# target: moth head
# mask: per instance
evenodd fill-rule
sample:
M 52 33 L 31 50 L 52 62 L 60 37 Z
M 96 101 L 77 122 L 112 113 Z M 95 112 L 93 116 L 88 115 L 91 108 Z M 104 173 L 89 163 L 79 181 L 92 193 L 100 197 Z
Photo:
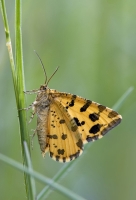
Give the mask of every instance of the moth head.
M 47 87 L 47 85 L 45 84 L 40 86 L 40 90 L 45 91 L 46 91 Z
M 49 82 L 54 75 L 57 71 L 59 67 L 59 65 L 49 79 L 47 77 L 46 71 L 43 63 L 40 57 L 36 51 L 34 49 L 34 51 L 39 59 L 41 63 L 45 76 L 45 84 L 40 86 L 40 90 L 46 90 Z

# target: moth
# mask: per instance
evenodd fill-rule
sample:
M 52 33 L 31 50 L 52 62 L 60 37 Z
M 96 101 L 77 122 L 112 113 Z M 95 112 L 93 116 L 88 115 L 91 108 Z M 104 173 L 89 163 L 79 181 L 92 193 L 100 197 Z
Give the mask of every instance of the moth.
M 37 125 L 36 130 L 40 146 L 41 151 L 43 156 L 45 156 L 46 152 L 49 152 L 50 157 L 56 161 L 63 162 L 68 162 L 74 160 L 82 154 L 84 144 L 101 138 L 110 130 L 116 126 L 121 122 L 122 116 L 115 111 L 107 107 L 90 100 L 88 100 L 79 96 L 68 93 L 60 92 L 56 90 L 48 88 L 48 84 L 50 80 L 57 70 L 58 68 L 56 70 L 49 80 L 47 80 L 45 69 L 41 60 L 39 56 L 46 78 L 45 84 L 41 85 L 39 89 L 30 91 L 26 91 L 25 93 L 30 94 L 37 94 L 36 99 L 27 109 L 33 108 L 33 112 L 31 118 L 32 119 L 36 113 L 37 117 Z

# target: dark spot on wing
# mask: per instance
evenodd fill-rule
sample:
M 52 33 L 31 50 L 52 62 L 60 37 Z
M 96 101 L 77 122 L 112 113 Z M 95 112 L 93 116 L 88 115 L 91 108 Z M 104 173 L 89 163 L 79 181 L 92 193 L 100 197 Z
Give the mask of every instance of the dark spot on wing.
M 62 133 L 61 139 L 62 138 L 64 141 L 67 137 L 67 134 Z
M 93 141 L 93 138 L 88 136 L 86 138 L 87 142 L 89 142 Z
M 97 125 L 92 126 L 89 131 L 89 133 L 91 133 L 95 134 L 100 131 L 101 125 L 99 124 L 95 124 Z
M 77 153 L 76 151 L 76 153 L 69 156 L 70 160 L 74 160 L 72 159 L 79 157 L 80 153 L 79 149 Z
M 61 124 L 65 123 L 65 121 L 66 120 L 62 119 L 58 122 Z
M 91 113 L 93 114 L 89 114 L 89 118 L 92 119 L 90 120 L 94 122 L 99 119 L 99 115 L 96 113 Z
M 113 118 L 117 116 L 118 114 L 118 113 L 112 110 L 108 115 L 109 118 Z
M 60 157 L 61 156 L 56 156 L 56 161 L 59 161 Z
M 51 136 L 50 134 L 46 136 L 49 137 L 51 139 L 58 139 L 58 136 L 56 134 L 52 135 Z
M 106 108 L 105 106 L 101 105 L 98 106 L 99 112 L 103 112 Z
M 74 117 L 74 119 L 76 123 L 77 126 L 81 126 L 85 124 L 85 121 L 81 121 L 81 122 L 77 119 L 79 118 Z
M 79 122 L 78 118 L 74 117 L 75 123 L 76 121 L 77 126 L 81 126 L 80 122 Z
M 81 150 L 83 146 L 83 143 L 81 139 L 80 138 L 76 144 Z
M 53 155 L 53 152 L 50 152 L 50 156 L 52 159 Z
M 88 141 L 86 142 L 89 142 L 99 139 L 99 136 L 97 135 L 93 136 L 94 137 L 87 136 L 86 140 Z
M 73 98 L 69 104 L 70 107 L 73 107 L 74 105 L 74 101 Z
M 81 125 L 84 125 L 85 123 L 85 121 L 83 121 L 82 120 Z
M 55 144 L 53 144 L 54 148 L 57 148 L 57 145 Z
M 59 149 L 57 150 L 59 155 L 61 155 L 59 154 L 63 155 L 65 151 L 63 150 L 65 149 Z
M 72 99 L 76 99 L 77 96 L 76 95 L 72 95 Z
M 87 100 L 85 104 L 80 108 L 80 112 L 85 112 L 92 102 L 93 101 Z
M 78 128 L 77 125 L 73 125 L 71 128 L 71 129 L 74 133 L 77 129 Z
M 69 102 L 65 103 L 68 104 L 66 107 L 67 110 L 69 107 L 73 107 L 74 106 L 74 102 L 76 98 L 76 95 L 72 95 L 72 99 L 71 102 Z
M 66 162 L 66 157 L 63 157 L 63 162 Z

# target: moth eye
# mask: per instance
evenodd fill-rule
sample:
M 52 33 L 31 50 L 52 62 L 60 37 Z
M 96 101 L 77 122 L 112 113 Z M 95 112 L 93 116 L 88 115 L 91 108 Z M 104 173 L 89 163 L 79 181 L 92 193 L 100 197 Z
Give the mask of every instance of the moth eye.
M 46 86 L 42 85 L 40 86 L 40 90 L 46 90 L 47 89 Z

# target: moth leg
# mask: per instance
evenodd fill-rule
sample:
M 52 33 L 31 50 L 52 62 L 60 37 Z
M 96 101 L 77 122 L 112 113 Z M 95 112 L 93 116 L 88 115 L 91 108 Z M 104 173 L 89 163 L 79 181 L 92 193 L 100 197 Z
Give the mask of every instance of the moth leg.
M 35 113 L 35 112 L 36 111 L 32 112 L 32 114 L 28 123 L 30 123 L 34 117 Z
M 33 151 L 33 139 L 37 131 L 37 129 L 33 129 L 30 131 L 33 131 L 33 134 L 29 136 L 31 136 L 31 147 Z
M 26 108 L 17 109 L 20 111 L 23 110 L 28 110 L 32 108 L 33 107 L 33 103 Z
M 33 94 L 38 93 L 39 90 L 37 89 L 33 90 L 27 91 L 22 91 L 26 94 Z

